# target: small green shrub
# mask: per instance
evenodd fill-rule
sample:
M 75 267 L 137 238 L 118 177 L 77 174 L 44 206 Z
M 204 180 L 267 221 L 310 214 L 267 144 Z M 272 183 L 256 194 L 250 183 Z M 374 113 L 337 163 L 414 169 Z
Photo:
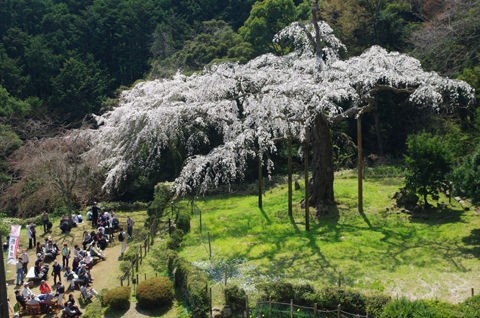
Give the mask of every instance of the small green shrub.
M 230 285 L 225 288 L 225 303 L 231 308 L 233 313 L 239 313 L 243 312 L 246 308 L 246 298 L 247 300 L 246 292 L 242 289 L 235 285 Z
M 365 300 L 366 312 L 367 313 L 369 317 L 375 318 L 380 317 L 383 311 L 385 306 L 391 301 L 391 297 L 381 294 L 372 294 L 374 295 L 369 295 L 365 296 Z
M 342 310 L 346 311 L 351 313 L 364 315 L 366 311 L 365 301 L 365 297 L 361 294 L 357 292 L 353 291 L 330 287 L 322 289 L 319 293 L 319 307 L 331 310 L 337 309 L 338 305 L 340 305 Z
M 282 281 L 277 281 L 275 282 L 263 283 L 258 285 L 257 287 L 260 292 L 260 299 L 264 301 L 271 299 L 276 302 L 290 302 L 291 299 L 293 299 L 296 305 L 308 306 L 313 306 L 313 304 L 319 302 L 319 297 L 313 287 L 307 284 L 295 285 L 288 282 Z
M 131 293 L 130 287 L 126 286 L 120 286 L 115 288 L 107 290 L 103 296 L 102 301 L 103 299 L 103 305 L 108 306 L 112 309 L 119 310 L 128 309 L 130 305 L 130 291 Z
M 464 162 L 462 164 L 455 168 L 452 174 L 452 178 L 454 183 L 455 192 L 460 195 L 466 196 L 472 199 L 472 202 L 476 204 L 480 202 L 480 145 L 477 145 L 475 149 L 471 155 L 464 158 Z
M 167 239 L 166 244 L 168 249 L 173 250 L 179 248 L 183 239 L 184 234 L 185 234 L 183 230 L 178 229 L 174 229 L 176 230 L 172 231 L 171 236 Z
M 178 213 L 176 220 L 176 225 L 177 229 L 181 230 L 185 233 L 188 233 L 190 230 L 190 221 L 191 217 L 190 215 L 190 211 L 184 210 L 180 210 Z
M 469 298 L 459 305 L 460 309 L 464 315 L 465 318 L 476 318 L 480 317 L 480 295 L 478 295 Z
M 294 288 L 292 284 L 288 282 L 284 281 L 274 281 L 276 282 L 261 283 L 257 287 L 261 294 L 261 299 L 266 300 L 270 299 L 276 302 L 290 302 L 290 299 L 294 299 Z
M 458 305 L 453 304 L 439 301 L 437 300 L 426 300 L 426 302 L 430 307 L 434 308 L 438 317 L 446 318 L 457 317 L 464 317 L 464 316 L 461 312 L 461 310 Z M 479 317 L 478 315 L 474 317 Z
M 149 207 L 148 208 L 147 212 L 149 219 L 158 218 L 163 215 L 165 209 L 169 204 L 172 198 L 173 194 L 173 188 L 171 183 L 165 182 L 163 183 L 159 183 L 155 185 L 154 192 L 154 198 Z
M 172 277 L 173 279 L 174 275 L 174 271 L 176 266 L 176 264 L 178 261 L 178 255 L 175 251 L 171 250 L 166 250 L 166 254 L 165 256 L 167 260 L 167 270 L 171 278 Z
M 119 267 L 120 267 L 120 271 L 123 273 L 128 272 L 126 271 L 130 270 L 131 266 L 131 262 L 129 261 L 121 261 Z
M 421 300 L 417 300 L 411 301 L 405 298 L 399 298 L 401 299 L 394 300 L 390 302 L 386 305 L 382 314 L 380 318 L 444 318 L 439 315 L 435 307 L 428 304 L 428 302 Z
M 140 307 L 146 309 L 159 308 L 171 306 L 174 295 L 173 285 L 168 278 L 164 277 L 150 279 L 140 282 L 137 288 L 136 295 L 137 300 Z
M 303 284 L 299 285 L 295 285 L 293 286 L 294 292 L 294 302 L 296 305 L 307 306 L 312 306 L 312 304 L 317 303 L 318 298 L 316 292 L 312 286 L 308 284 Z
M 122 258 L 123 261 L 130 263 L 136 258 L 138 253 L 139 247 L 141 245 L 137 244 L 129 244 L 129 247 L 124 254 Z
M 82 316 L 82 317 L 87 318 L 100 318 L 104 317 L 103 311 L 102 309 L 100 300 L 96 299 L 91 303 L 86 306 L 85 310 Z

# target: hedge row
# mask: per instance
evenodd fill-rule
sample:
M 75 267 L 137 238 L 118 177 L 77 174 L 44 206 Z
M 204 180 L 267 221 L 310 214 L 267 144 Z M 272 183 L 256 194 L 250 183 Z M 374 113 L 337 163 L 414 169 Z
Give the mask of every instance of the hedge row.
M 181 210 L 177 212 L 175 220 L 175 228 L 171 233 L 166 243 L 167 247 L 167 265 L 169 274 L 173 281 L 177 296 L 184 299 L 190 308 L 192 317 L 197 318 L 201 318 L 206 317 L 209 310 L 208 282 L 206 274 L 186 261 L 178 257 L 178 255 L 174 250 L 180 247 L 184 235 L 190 231 L 190 222 L 191 216 L 190 211 L 185 210 Z M 157 209 L 165 209 L 170 193 L 167 186 L 158 184 L 155 190 L 155 196 L 158 204 L 152 206 L 152 213 Z
M 184 298 L 190 308 L 193 318 L 201 318 L 206 317 L 209 310 L 208 282 L 206 274 L 194 266 L 179 257 L 175 251 L 169 250 L 167 253 L 167 261 L 168 271 L 174 282 L 174 287 L 183 299 Z
M 294 285 L 288 282 L 280 281 L 275 282 L 264 283 L 257 286 L 260 293 L 260 300 L 289 303 L 291 298 L 297 306 L 298 305 L 313 307 L 316 302 L 319 308 L 329 310 L 335 310 L 340 303 L 341 310 L 354 314 L 366 315 L 368 313 L 368 317 L 391 318 L 405 317 L 412 318 L 452 318 L 456 317 L 463 318 L 476 318 L 480 317 L 480 296 L 475 296 L 468 299 L 464 302 L 456 305 L 432 300 L 411 300 L 404 298 L 393 300 L 389 297 L 381 294 L 366 295 L 352 290 L 337 288 L 324 288 L 316 292 L 309 284 L 299 285 Z M 240 296 L 236 300 L 239 304 L 243 301 Z M 241 295 L 237 291 L 236 295 Z

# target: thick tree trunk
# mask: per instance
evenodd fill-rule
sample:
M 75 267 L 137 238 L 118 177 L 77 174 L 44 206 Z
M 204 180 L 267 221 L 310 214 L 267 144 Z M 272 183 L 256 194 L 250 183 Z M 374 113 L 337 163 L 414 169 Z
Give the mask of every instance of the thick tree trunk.
M 305 230 L 309 232 L 309 196 L 310 198 L 309 193 L 310 188 L 309 181 L 309 165 L 308 158 L 309 154 L 308 143 L 308 138 L 304 145 L 303 153 L 304 151 L 304 167 L 305 189 L 305 206 L 304 204 L 305 212 Z
M 310 204 L 317 207 L 318 212 L 320 212 L 330 205 L 334 205 L 334 197 L 333 184 L 334 180 L 333 157 L 333 151 L 331 131 L 327 121 L 324 115 L 321 114 L 316 117 L 311 133 L 311 143 L 313 155 L 312 160 L 312 167 L 313 185 L 310 192 Z

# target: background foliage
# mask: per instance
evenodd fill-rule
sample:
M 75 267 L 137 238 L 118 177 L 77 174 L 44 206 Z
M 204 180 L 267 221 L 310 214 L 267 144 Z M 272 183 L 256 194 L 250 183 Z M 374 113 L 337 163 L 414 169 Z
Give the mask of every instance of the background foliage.
M 98 114 L 115 106 L 118 93 L 139 79 L 169 76 L 180 70 L 188 73 L 200 70 L 206 65 L 223 60 L 236 60 L 244 62 L 264 52 L 283 53 L 271 41 L 272 35 L 292 21 L 310 19 L 310 0 L 204 0 L 198 1 L 112 0 L 64 1 L 50 0 L 5 0 L 0 3 L 0 130 L 0 194 L 21 178 L 21 173 L 14 170 L 8 161 L 13 152 L 31 139 L 52 137 L 74 127 L 94 125 L 90 113 Z M 320 14 L 334 29 L 337 35 L 350 48 L 346 55 L 355 55 L 374 44 L 416 55 L 428 69 L 467 81 L 479 91 L 479 59 L 478 16 L 480 5 L 478 1 L 431 0 L 359 1 L 320 0 Z M 471 175 L 472 167 L 468 160 L 479 140 L 480 123 L 478 110 L 471 109 L 448 115 L 433 116 L 411 108 L 403 95 L 388 93 L 376 97 L 383 106 L 364 117 L 364 146 L 366 155 L 375 154 L 382 161 L 401 162 L 406 148 L 405 139 L 412 133 L 434 130 L 436 134 L 448 137 L 453 130 L 441 128 L 447 125 L 457 127 L 464 133 L 460 143 L 464 151 L 455 154 L 458 160 L 452 162 L 456 182 L 472 179 L 458 177 Z M 151 200 L 155 183 L 174 178 L 185 155 L 185 150 L 172 144 L 169 155 L 158 164 L 163 167 L 153 174 L 135 171 L 126 179 L 122 188 L 109 199 L 126 200 Z M 354 121 L 343 123 L 336 132 L 336 169 L 355 165 L 353 142 L 356 137 Z M 458 193 L 478 198 L 478 187 L 458 184 Z M 276 159 L 279 171 L 285 171 L 286 152 L 279 152 Z M 247 181 L 252 181 L 256 174 L 254 169 L 246 173 Z M 89 197 L 100 196 L 97 185 Z M 8 207 L 7 212 L 14 213 L 19 209 Z

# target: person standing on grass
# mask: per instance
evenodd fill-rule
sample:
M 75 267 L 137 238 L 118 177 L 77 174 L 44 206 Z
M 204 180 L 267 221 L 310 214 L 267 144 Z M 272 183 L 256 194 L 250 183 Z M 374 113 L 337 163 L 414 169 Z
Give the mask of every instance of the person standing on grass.
M 41 218 L 43 226 L 44 234 L 45 234 L 49 231 L 48 226 L 49 222 L 49 216 L 47 212 L 48 211 L 44 211 Z
M 52 267 L 52 276 L 53 274 L 54 285 L 58 284 L 57 283 L 57 276 L 58 278 L 58 282 L 61 282 L 61 274 L 62 266 L 55 260 Z
M 120 259 L 122 258 L 127 247 L 127 240 L 126 236 L 127 234 L 123 231 L 121 231 L 118 236 L 119 243 L 120 241 L 121 243 L 121 252 Z
M 97 225 L 99 214 L 99 209 L 96 202 L 94 202 L 92 208 L 91 207 L 92 215 L 92 227 L 95 228 L 97 227 Z
M 132 238 L 133 228 L 134 221 L 129 217 L 131 216 L 128 216 L 127 219 L 126 223 L 128 238 L 130 239 Z
M 70 250 L 68 247 L 69 246 L 65 243 L 63 246 L 62 251 L 62 262 L 63 268 L 65 268 L 69 266 Z
M 16 281 L 16 286 L 21 286 L 19 285 L 23 284 L 24 278 L 24 272 L 22 260 L 20 256 L 19 256 L 16 263 L 16 274 L 17 272 Z
M 29 238 L 29 249 L 34 248 L 32 247 L 36 246 L 36 231 L 35 224 L 32 222 L 27 228 L 27 235 Z
M 29 244 L 28 249 L 34 248 L 33 247 L 32 241 L 33 242 L 30 230 L 30 224 L 27 224 L 26 227 L 26 233 Z
M 29 257 L 25 249 L 22 249 L 22 255 L 21 253 L 20 257 L 23 267 L 24 271 L 24 275 L 26 275 L 28 273 L 28 269 Z

